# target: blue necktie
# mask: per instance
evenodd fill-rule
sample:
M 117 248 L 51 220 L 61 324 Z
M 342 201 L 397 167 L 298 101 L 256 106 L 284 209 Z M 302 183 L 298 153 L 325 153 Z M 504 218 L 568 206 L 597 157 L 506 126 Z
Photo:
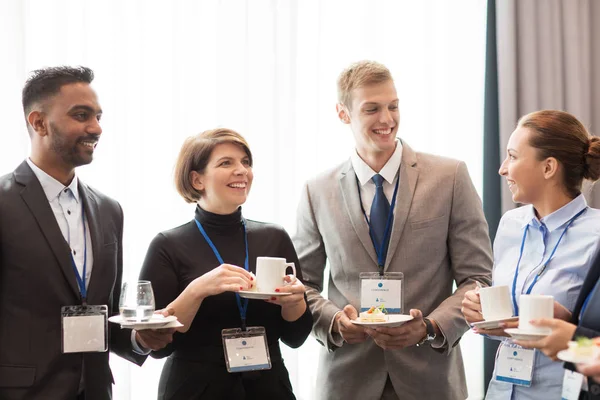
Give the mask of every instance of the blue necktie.
M 375 245 L 378 250 L 381 246 L 384 238 L 386 225 L 390 208 L 390 205 L 383 191 L 383 177 L 377 173 L 372 179 L 376 186 L 375 196 L 374 197 L 370 212 L 370 223 L 373 236 L 376 242 Z M 383 253 L 385 256 L 386 250 L 385 248 Z

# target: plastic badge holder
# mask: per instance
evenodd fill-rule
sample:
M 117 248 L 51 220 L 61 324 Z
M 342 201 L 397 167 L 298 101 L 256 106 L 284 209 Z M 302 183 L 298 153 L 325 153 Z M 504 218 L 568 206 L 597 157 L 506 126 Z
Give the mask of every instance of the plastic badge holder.
M 222 330 L 222 337 L 226 364 L 228 372 L 232 373 L 250 371 L 271 369 L 272 366 L 264 327 L 248 327 L 245 332 L 240 328 L 226 329 Z
M 378 272 L 361 272 L 359 276 L 360 280 L 360 312 L 368 311 L 372 307 L 378 307 L 383 304 L 389 314 L 402 314 L 404 311 L 404 294 L 403 283 L 404 285 L 403 273 L 399 272 L 387 272 L 382 275 Z

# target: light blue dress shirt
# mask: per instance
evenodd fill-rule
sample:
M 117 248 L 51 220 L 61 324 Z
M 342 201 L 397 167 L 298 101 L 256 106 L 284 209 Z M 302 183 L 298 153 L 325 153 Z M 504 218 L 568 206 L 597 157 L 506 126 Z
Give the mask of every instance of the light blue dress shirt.
M 520 295 L 526 293 L 534 279 L 548 259 L 569 221 L 582 210 L 586 209 L 569 227 L 552 258 L 532 289 L 531 294 L 553 295 L 556 301 L 572 311 L 574 307 L 585 277 L 600 246 L 600 210 L 589 208 L 583 195 L 579 195 L 565 206 L 540 220 L 535 215 L 533 206 L 529 205 L 509 211 L 501 218 L 494 244 L 493 286 L 508 285 L 511 292 L 524 231 L 528 226 L 528 231 L 519 268 L 516 286 L 516 300 L 518 305 Z M 564 372 L 562 363 L 553 361 L 536 349 L 531 387 L 524 387 L 491 380 L 486 398 L 490 400 L 527 399 L 560 399 Z M 501 346 L 512 342 L 507 338 L 493 338 L 502 340 Z

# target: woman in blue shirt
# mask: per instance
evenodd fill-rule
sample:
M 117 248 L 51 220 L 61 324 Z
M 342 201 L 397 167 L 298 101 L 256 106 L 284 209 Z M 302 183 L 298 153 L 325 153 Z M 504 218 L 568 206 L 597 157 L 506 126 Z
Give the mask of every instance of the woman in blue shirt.
M 575 117 L 565 112 L 552 110 L 542 110 L 522 117 L 508 142 L 507 155 L 498 172 L 506 179 L 514 202 L 526 205 L 508 212 L 501 218 L 494 244 L 493 286 L 507 285 L 512 290 L 513 304 L 518 305 L 521 294 L 538 294 L 553 295 L 555 302 L 555 318 L 569 319 L 583 282 L 600 244 L 600 210 L 589 208 L 581 192 L 583 179 L 596 180 L 600 177 L 600 140 L 591 136 Z M 512 342 L 503 329 L 517 327 L 519 322 L 507 322 L 498 329 L 475 331 L 502 342 L 497 354 L 494 377 L 490 383 L 486 399 L 561 399 L 563 367 L 538 351 L 524 350 Z M 463 302 L 463 313 L 468 323 L 482 321 L 478 290 L 466 292 Z M 527 370 L 532 366 L 530 374 L 520 372 L 518 380 L 507 377 L 502 370 Z M 513 354 L 525 355 L 524 361 L 515 364 Z M 526 361 L 528 356 L 532 359 L 530 366 Z

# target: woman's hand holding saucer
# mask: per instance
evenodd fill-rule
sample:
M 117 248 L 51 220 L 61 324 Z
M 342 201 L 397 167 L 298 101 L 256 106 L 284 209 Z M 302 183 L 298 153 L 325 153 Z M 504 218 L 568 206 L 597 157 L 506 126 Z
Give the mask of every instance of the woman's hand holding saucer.
M 462 301 L 462 306 L 461 310 L 464 316 L 467 323 L 471 324 L 475 322 L 479 322 L 484 320 L 483 318 L 481 305 L 480 300 L 479 291 L 479 287 L 475 288 L 477 289 L 470 290 L 466 292 L 464 297 Z
M 504 322 L 499 323 L 498 328 L 492 329 L 484 329 L 472 328 L 473 332 L 477 334 L 481 334 L 491 336 L 497 336 L 512 337 L 503 330 L 507 329 L 518 328 L 519 322 L 518 320 L 514 321 L 510 321 Z
M 301 281 L 291 274 L 284 277 L 285 285 L 275 289 L 275 293 L 291 293 L 290 295 L 282 296 L 275 296 L 265 300 L 267 302 L 280 305 L 282 309 L 281 313 L 283 318 L 287 321 L 291 322 L 296 320 L 302 316 L 306 310 L 307 305 L 304 296 L 305 288 Z
M 461 310 L 465 318 L 466 322 L 470 325 L 474 323 L 484 321 L 480 296 L 479 291 L 480 291 L 480 287 L 475 288 L 475 289 L 467 291 L 462 301 L 462 306 Z M 498 336 L 511 337 L 503 330 L 518 327 L 518 321 L 508 321 L 506 322 L 501 322 L 498 326 L 498 328 L 490 329 L 482 329 L 475 327 L 472 328 L 473 332 L 477 334 L 482 334 L 492 336 Z
M 557 360 L 556 354 L 560 351 L 568 348 L 568 343 L 572 338 L 576 330 L 576 326 L 570 323 L 556 318 L 551 319 L 539 319 L 530 321 L 531 324 L 537 327 L 547 327 L 552 328 L 552 332 L 541 340 L 531 341 L 516 340 L 513 342 L 525 348 L 535 348 L 540 350 L 548 357 L 555 361 Z

